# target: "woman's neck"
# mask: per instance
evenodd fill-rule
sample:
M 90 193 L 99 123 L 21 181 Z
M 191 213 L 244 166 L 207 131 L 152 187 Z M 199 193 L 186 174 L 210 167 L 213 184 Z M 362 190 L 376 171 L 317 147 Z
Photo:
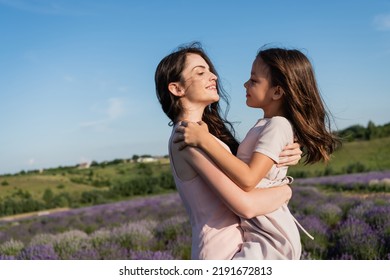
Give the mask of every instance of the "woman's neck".
M 202 118 L 204 111 L 205 108 L 199 108 L 195 109 L 188 109 L 181 113 L 176 120 L 176 122 L 183 121 L 194 122 L 198 122 L 202 120 Z

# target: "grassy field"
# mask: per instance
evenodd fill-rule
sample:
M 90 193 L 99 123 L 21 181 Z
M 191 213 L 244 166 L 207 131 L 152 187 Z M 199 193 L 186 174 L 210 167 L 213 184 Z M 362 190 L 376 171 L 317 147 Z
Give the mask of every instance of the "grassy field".
M 50 189 L 54 195 L 65 192 L 76 195 L 86 191 L 90 191 L 98 189 L 102 190 L 107 188 L 117 181 L 130 179 L 143 174 L 158 174 L 164 171 L 169 171 L 169 161 L 166 159 L 162 159 L 156 163 L 141 164 L 126 162 L 106 166 L 102 164 L 86 169 L 82 169 L 66 167 L 62 168 L 56 168 L 45 170 L 41 173 L 30 173 L 15 175 L 0 176 L 0 199 L 12 195 L 15 191 L 20 190 L 28 191 L 34 199 L 40 199 L 47 188 Z
M 73 183 L 67 175 L 45 175 L 27 174 L 22 176 L 12 176 L 0 179 L 0 184 L 5 184 L 0 186 L 0 198 L 10 195 L 19 189 L 22 190 L 28 190 L 32 195 L 36 199 L 41 198 L 43 194 L 46 189 L 51 189 L 55 195 L 65 191 L 73 193 L 80 193 L 84 191 L 93 190 L 95 187 L 85 184 Z
M 289 171 L 292 174 L 306 173 L 308 177 L 322 175 L 327 172 L 326 170 L 330 171 L 329 175 L 334 174 L 340 174 L 369 171 L 386 170 L 390 170 L 390 137 L 386 138 L 376 139 L 369 141 L 359 141 L 347 143 L 344 143 L 342 147 L 335 152 L 329 164 L 327 165 L 320 163 L 312 165 L 307 165 L 299 164 L 296 166 L 290 168 Z M 355 170 L 359 168 L 364 170 Z M 350 170 L 353 172 L 346 172 Z

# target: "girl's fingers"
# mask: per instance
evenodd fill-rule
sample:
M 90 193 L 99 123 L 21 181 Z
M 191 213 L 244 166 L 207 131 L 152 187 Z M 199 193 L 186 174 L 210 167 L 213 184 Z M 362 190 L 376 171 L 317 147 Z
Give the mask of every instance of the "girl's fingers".
M 181 133 L 177 133 L 177 131 L 174 135 L 174 137 L 172 141 L 174 142 L 172 143 L 176 143 L 184 141 L 184 135 Z

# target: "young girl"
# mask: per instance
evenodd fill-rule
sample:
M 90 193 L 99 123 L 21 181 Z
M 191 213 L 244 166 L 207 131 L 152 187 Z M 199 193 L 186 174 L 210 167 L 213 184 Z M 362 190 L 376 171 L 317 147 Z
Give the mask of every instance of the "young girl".
M 187 145 L 199 147 L 208 154 L 219 167 L 239 186 L 245 191 L 249 191 L 255 188 L 264 188 L 283 185 L 290 181 L 287 177 L 287 167 L 278 167 L 279 160 L 278 156 L 285 145 L 293 142 L 295 138 L 305 149 L 304 154 L 306 158 L 305 163 L 312 163 L 322 160 L 327 162 L 340 141 L 330 132 L 329 119 L 319 92 L 312 67 L 306 56 L 299 51 L 291 49 L 269 48 L 260 51 L 253 62 L 250 79 L 244 84 L 246 91 L 246 104 L 250 107 L 263 109 L 265 116 L 256 123 L 239 146 L 236 157 L 222 149 L 208 132 L 207 127 L 203 122 L 194 123 L 184 122 L 176 128 L 177 133 L 174 140 L 177 144 L 179 150 L 184 149 Z M 244 230 L 244 240 L 253 242 L 247 249 L 244 245 L 242 252 L 250 248 L 246 255 L 250 254 L 253 259 L 300 259 L 301 251 L 300 237 L 295 222 L 299 225 L 289 211 L 286 203 L 277 210 L 272 213 L 250 219 L 242 219 L 241 225 Z M 236 255 L 235 259 L 240 259 L 240 255 Z M 257 245 L 258 250 L 252 250 Z

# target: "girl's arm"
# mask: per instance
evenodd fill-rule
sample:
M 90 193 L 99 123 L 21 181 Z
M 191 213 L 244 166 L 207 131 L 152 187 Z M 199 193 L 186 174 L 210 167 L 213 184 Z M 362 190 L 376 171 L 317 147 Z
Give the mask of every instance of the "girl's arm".
M 210 187 L 215 191 L 217 195 L 221 198 L 228 207 L 239 216 L 247 219 L 273 212 L 291 198 L 291 188 L 287 185 L 279 187 L 254 189 L 250 192 L 246 192 L 241 189 L 225 175 L 203 151 L 197 148 L 189 147 L 181 151 L 181 155 L 206 183 Z M 228 154 L 230 153 L 218 143 Z
M 179 147 L 181 148 L 186 147 L 183 145 L 189 145 L 200 148 L 208 154 L 212 159 L 222 170 L 225 173 L 239 186 L 245 191 L 250 191 L 259 183 L 262 178 L 264 178 L 274 163 L 272 159 L 260 153 L 253 153 L 251 160 L 248 164 L 242 161 L 229 152 L 219 143 L 215 137 L 208 132 L 207 127 L 205 123 L 188 123 L 186 127 L 180 126 L 176 130 L 183 133 L 183 139 L 177 139 L 185 142 Z
M 201 121 L 200 123 L 187 123 L 183 126 L 178 127 L 177 131 L 182 133 L 182 135 L 178 135 L 175 141 L 177 142 L 184 141 L 179 144 L 180 149 L 182 149 L 187 145 L 198 147 L 205 151 L 227 175 L 243 189 L 243 190 L 248 191 L 254 188 L 262 178 L 264 178 L 271 168 L 275 161 L 263 153 L 253 152 L 251 159 L 248 163 L 242 161 L 223 148 L 215 137 L 208 133 L 207 125 Z M 298 144 L 294 143 L 286 146 L 280 155 L 278 167 L 298 164 L 302 153 Z M 286 123 L 278 121 L 277 126 L 282 127 Z
M 285 146 L 279 156 L 279 162 L 276 167 L 281 167 L 285 166 L 285 167 L 297 165 L 298 164 L 302 157 L 302 152 L 301 147 L 298 142 L 294 142 Z M 198 124 L 205 128 L 208 132 L 207 128 L 207 125 L 203 122 L 199 122 Z M 180 151 L 188 145 L 184 142 L 180 145 Z M 180 137 L 176 137 L 176 142 L 184 141 L 183 140 L 184 139 Z M 186 127 L 188 122 L 184 122 Z M 177 131 L 180 131 L 180 127 L 179 130 Z

